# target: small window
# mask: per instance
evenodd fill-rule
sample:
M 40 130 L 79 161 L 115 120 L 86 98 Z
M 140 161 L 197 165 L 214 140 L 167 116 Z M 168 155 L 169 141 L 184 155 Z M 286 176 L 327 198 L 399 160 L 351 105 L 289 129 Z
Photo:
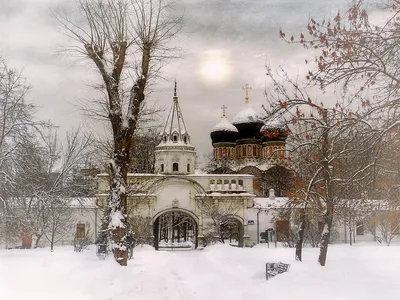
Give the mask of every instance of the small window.
M 187 136 L 184 136 L 184 142 L 187 143 Z
M 215 184 L 215 180 L 213 179 L 211 179 L 210 182 L 210 184 Z
M 177 171 L 175 172 L 179 171 L 179 168 L 178 163 L 173 163 L 173 171 Z
M 220 179 L 218 179 L 217 182 L 217 184 L 222 184 L 222 180 Z
M 224 184 L 229 184 L 229 180 L 224 180 Z
M 187 172 L 190 172 L 190 164 L 187 164 Z
M 234 178 L 232 181 L 231 179 L 231 184 L 236 184 L 236 180 Z
M 77 228 L 76 235 L 77 238 L 85 238 L 85 224 L 77 224 Z
M 239 179 L 241 180 L 238 180 L 238 184 L 239 186 L 243 186 L 243 180 Z
M 247 147 L 247 155 L 250 156 L 251 156 L 252 150 L 251 152 L 252 148 L 249 144 Z
M 167 142 L 167 137 L 166 134 L 163 138 L 164 142 Z
M 161 164 L 161 172 L 164 172 L 164 164 Z
M 178 141 L 178 137 L 179 136 L 175 135 L 173 137 L 173 142 L 177 142 Z
M 357 236 L 362 235 L 364 235 L 364 226 L 363 222 L 356 222 L 356 234 Z

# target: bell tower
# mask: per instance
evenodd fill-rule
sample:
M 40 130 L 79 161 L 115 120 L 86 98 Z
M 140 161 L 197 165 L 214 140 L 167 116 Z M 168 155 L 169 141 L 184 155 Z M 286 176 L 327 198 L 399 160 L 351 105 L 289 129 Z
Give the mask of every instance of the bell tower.
M 175 82 L 173 101 L 170 111 L 163 129 L 161 143 L 156 147 L 155 156 L 155 171 L 159 174 L 178 174 L 182 175 L 195 173 L 194 172 L 196 151 L 194 147 L 190 142 L 190 136 L 187 131 L 186 127 L 177 97 L 177 83 Z

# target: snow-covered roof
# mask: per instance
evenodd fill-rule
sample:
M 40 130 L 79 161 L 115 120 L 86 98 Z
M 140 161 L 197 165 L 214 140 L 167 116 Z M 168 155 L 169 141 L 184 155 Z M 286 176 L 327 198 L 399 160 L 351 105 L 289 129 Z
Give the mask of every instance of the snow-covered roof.
M 225 116 L 223 116 L 218 124 L 215 125 L 211 131 L 212 132 L 226 131 L 231 132 L 238 132 L 237 128 L 230 123 Z
M 245 103 L 245 105 L 243 109 L 233 118 L 232 123 L 233 124 L 253 123 L 257 123 L 262 122 L 261 118 L 260 117 L 252 107 L 250 104 L 251 103 Z
M 193 149 L 190 150 L 194 150 L 194 148 L 194 146 L 187 141 L 188 142 L 185 142 L 179 139 L 175 142 L 171 140 L 167 140 L 167 141 L 162 140 L 158 146 L 156 146 L 156 150 L 160 149 L 158 148 L 164 146 L 174 147 L 178 146 L 180 147 L 184 146 L 186 147 L 193 148 Z
M 260 132 L 264 131 L 265 129 L 278 128 L 283 128 L 284 126 L 283 122 L 279 120 L 275 119 L 277 120 L 273 120 L 265 122 L 265 124 L 261 127 Z
M 269 209 L 277 208 L 281 208 L 285 206 L 288 203 L 289 199 L 288 197 L 275 197 L 271 199 L 272 198 L 261 197 L 258 197 L 254 198 L 254 208 Z
M 233 171 L 237 171 L 245 167 L 249 167 L 250 166 L 255 167 L 262 171 L 265 171 L 269 169 L 275 165 L 274 163 L 262 162 L 264 161 L 260 160 L 258 161 L 250 161 L 243 163 L 236 163 L 231 165 L 230 167 Z

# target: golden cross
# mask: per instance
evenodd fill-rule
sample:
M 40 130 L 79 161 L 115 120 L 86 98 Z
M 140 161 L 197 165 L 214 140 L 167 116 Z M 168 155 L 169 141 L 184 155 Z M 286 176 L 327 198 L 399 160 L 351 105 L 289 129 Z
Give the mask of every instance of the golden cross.
M 222 117 L 226 117 L 226 112 L 227 106 L 224 105 L 221 107 L 222 111 Z
M 246 83 L 244 87 L 241 89 L 245 90 L 245 102 L 248 103 L 249 101 L 249 90 L 253 89 Z

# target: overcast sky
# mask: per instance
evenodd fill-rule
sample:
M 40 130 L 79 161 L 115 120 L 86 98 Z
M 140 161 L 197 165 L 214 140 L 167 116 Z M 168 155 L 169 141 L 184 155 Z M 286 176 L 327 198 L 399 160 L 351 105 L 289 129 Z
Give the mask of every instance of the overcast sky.
M 163 75 L 171 81 L 160 82 L 152 96 L 152 100 L 169 107 L 172 102 L 174 77 L 178 82 L 178 96 L 187 128 L 200 158 L 212 150 L 209 134 L 212 127 L 220 120 L 221 112 L 220 107 L 225 104 L 228 108 L 227 115 L 230 120 L 238 113 L 244 102 L 244 94 L 242 88 L 246 82 L 251 86 L 250 100 L 254 108 L 261 112 L 261 106 L 264 102 L 263 93 L 267 79 L 265 75 L 266 59 L 272 67 L 282 66 L 294 75 L 304 67 L 304 58 L 311 56 L 298 45 L 288 45 L 279 39 L 278 31 L 281 27 L 289 34 L 299 35 L 306 26 L 310 15 L 318 19 L 334 15 L 339 8 L 343 10 L 349 0 L 177 0 L 185 10 L 185 24 L 178 43 L 182 50 L 182 58 L 169 65 Z M 69 0 L 0 0 L 0 55 L 6 58 L 12 67 L 24 69 L 24 74 L 32 85 L 28 100 L 40 106 L 39 117 L 51 120 L 65 130 L 76 126 L 83 118 L 75 103 L 86 99 L 90 90 L 86 85 L 89 74 L 85 68 L 64 56 L 57 55 L 57 50 L 66 40 L 49 12 L 60 4 L 69 5 Z

